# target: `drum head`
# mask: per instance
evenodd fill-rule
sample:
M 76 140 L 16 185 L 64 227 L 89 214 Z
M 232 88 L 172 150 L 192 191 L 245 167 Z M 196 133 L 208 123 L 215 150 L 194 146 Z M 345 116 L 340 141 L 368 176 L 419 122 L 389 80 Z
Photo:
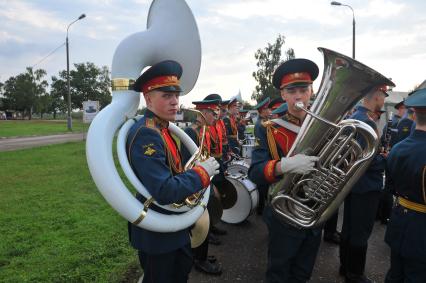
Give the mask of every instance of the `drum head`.
M 244 176 L 240 178 L 230 179 L 236 189 L 237 195 L 237 201 L 233 206 L 228 209 L 224 209 L 223 213 L 222 220 L 223 221 L 230 224 L 235 224 L 240 223 L 247 219 L 253 210 L 257 207 L 258 201 L 258 192 L 255 185 L 249 180 Z
M 225 179 L 221 186 L 218 190 L 220 194 L 221 200 L 221 202 L 223 209 L 229 209 L 229 208 L 234 206 L 237 200 L 237 193 L 236 189 L 232 183 L 226 179 Z

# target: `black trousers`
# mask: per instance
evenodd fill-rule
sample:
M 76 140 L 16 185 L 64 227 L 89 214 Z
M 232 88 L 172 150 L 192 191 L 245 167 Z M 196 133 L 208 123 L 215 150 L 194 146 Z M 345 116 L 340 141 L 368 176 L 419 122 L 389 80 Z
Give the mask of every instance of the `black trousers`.
M 390 218 L 392 210 L 393 204 L 393 196 L 391 192 L 385 189 L 382 193 L 380 200 L 378 209 L 377 218 L 382 221 L 385 221 Z
M 333 215 L 333 216 L 329 218 L 326 222 L 324 226 L 324 234 L 330 235 L 335 233 L 336 232 L 337 232 L 338 214 L 338 208 L 337 210 Z
M 192 249 L 194 258 L 196 260 L 203 261 L 207 260 L 208 253 L 209 247 L 209 238 L 210 228 L 209 226 L 209 231 L 206 238 L 201 245 L 197 247 Z
M 155 283 L 159 282 L 164 283 L 183 283 L 188 281 L 188 276 L 192 267 L 192 254 L 190 244 L 177 250 L 167 253 L 154 255 L 145 253 L 140 250 L 138 252 L 140 264 L 144 271 L 143 283 Z
M 381 192 L 379 191 L 373 191 L 361 194 L 351 193 L 346 197 L 344 204 L 344 217 L 341 235 L 340 256 L 340 262 L 343 270 L 352 273 L 363 274 L 365 265 L 368 240 L 372 232 L 374 224 Z
M 322 228 L 314 229 L 298 229 L 282 223 L 273 216 L 271 207 L 269 205 L 265 207 L 263 216 L 269 232 L 268 247 L 268 263 L 266 275 L 266 283 L 287 283 L 306 282 L 310 279 L 321 240 L 321 232 Z
M 415 283 L 426 282 L 426 260 L 420 261 L 417 259 L 404 258 L 399 254 L 393 251 L 391 253 L 391 265 L 389 270 L 386 275 L 385 283 L 399 283 L 410 282 Z

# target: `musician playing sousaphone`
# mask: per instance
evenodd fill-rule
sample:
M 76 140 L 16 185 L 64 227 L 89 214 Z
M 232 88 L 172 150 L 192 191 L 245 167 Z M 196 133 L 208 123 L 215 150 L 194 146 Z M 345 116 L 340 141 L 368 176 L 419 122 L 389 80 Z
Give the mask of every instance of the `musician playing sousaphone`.
M 157 63 L 145 71 L 137 80 L 134 86 L 134 90 L 143 93 L 147 107 L 144 117 L 134 124 L 129 131 L 126 147 L 129 161 L 135 173 L 154 199 L 159 205 L 178 203 L 209 185 L 211 177 L 218 173 L 219 164 L 213 157 L 200 162 L 190 170 L 184 171 L 179 149 L 168 128 L 169 122 L 174 121 L 178 108 L 181 89 L 179 80 L 182 74 L 182 68 L 179 62 L 168 60 Z M 177 232 L 162 233 L 150 231 L 129 223 L 129 236 L 132 246 L 138 250 L 139 260 L 144 272 L 143 282 L 187 282 L 192 265 L 192 255 L 188 228 Z M 164 214 L 171 214 L 171 212 L 151 204 L 148 208 Z M 141 203 L 148 202 L 139 192 L 136 196 Z
M 250 179 L 259 186 L 272 184 L 278 181 L 285 174 L 295 173 L 302 174 L 313 170 L 315 161 L 319 159 L 314 156 L 308 156 L 301 154 L 286 157 L 288 152 L 295 140 L 306 113 L 295 107 L 296 102 L 303 102 L 306 108 L 313 93 L 312 82 L 317 78 L 319 70 L 315 63 L 306 59 L 292 59 L 281 64 L 276 70 L 273 77 L 273 84 L 280 92 L 283 99 L 287 101 L 288 109 L 283 117 L 262 123 L 257 136 L 256 145 L 252 155 L 252 161 L 248 174 Z M 268 249 L 268 265 L 266 275 L 266 282 L 306 282 L 310 279 L 321 239 L 321 227 L 312 229 L 299 229 L 282 222 L 275 216 L 269 203 L 264 209 L 264 219 L 269 230 Z
M 219 100 L 209 100 L 207 96 L 205 100 L 199 101 L 194 101 L 195 110 L 199 111 L 196 121 L 189 127 L 184 130 L 199 147 L 202 141 L 203 143 L 203 149 L 207 155 L 220 159 L 222 157 L 220 148 L 221 144 L 215 128 L 215 123 L 219 116 Z M 193 249 L 194 261 L 194 265 L 196 269 L 206 273 L 216 275 L 221 274 L 222 270 L 221 265 L 216 260 L 215 256 L 208 256 L 209 242 L 212 239 L 210 234 L 213 223 L 213 219 L 210 219 L 210 225 L 208 235 L 207 237 L 199 247 Z M 217 204 L 213 202 L 220 202 L 214 194 L 214 190 L 212 190 L 207 208 L 211 217 L 218 213 L 215 211 L 211 211 L 217 209 Z M 181 147 L 182 155 L 184 161 L 188 160 L 191 155 L 185 147 Z M 214 178 L 212 183 L 216 183 Z

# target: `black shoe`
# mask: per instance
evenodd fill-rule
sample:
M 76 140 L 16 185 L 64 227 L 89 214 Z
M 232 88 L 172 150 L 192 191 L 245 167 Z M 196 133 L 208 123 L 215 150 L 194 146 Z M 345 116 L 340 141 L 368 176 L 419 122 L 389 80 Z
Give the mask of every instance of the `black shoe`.
M 207 260 L 200 261 L 195 259 L 194 264 L 195 269 L 196 269 L 207 274 L 214 275 L 219 275 L 222 273 L 222 269 L 220 265 L 216 263 L 212 263 Z
M 222 244 L 221 243 L 221 242 L 217 237 L 210 233 L 209 234 L 209 244 L 218 245 Z
M 324 232 L 323 240 L 326 242 L 337 244 L 340 244 L 341 239 L 340 238 L 340 233 L 336 232 L 335 232 L 331 234 L 325 233 Z
M 218 260 L 217 259 L 214 255 L 209 255 L 207 258 L 207 259 L 210 263 L 214 263 Z
M 352 274 L 348 272 L 347 271 L 345 278 L 345 283 L 373 283 L 375 282 L 363 274 L 361 275 L 356 274 Z
M 210 232 L 216 235 L 226 235 L 227 233 L 227 231 L 223 229 L 221 229 L 215 226 L 213 226 L 210 228 Z

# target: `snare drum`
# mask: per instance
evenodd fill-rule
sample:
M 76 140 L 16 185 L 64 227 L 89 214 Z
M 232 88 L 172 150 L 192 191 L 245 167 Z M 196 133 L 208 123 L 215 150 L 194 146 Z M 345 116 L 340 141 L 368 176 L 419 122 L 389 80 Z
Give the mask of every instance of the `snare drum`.
M 227 223 L 234 224 L 241 223 L 253 213 L 258 204 L 259 198 L 258 191 L 255 184 L 249 180 L 247 176 L 249 166 L 245 161 L 240 160 L 236 161 L 233 161 L 229 164 L 225 184 L 229 188 L 225 189 L 227 192 L 234 191 L 228 195 L 233 195 L 230 199 L 229 205 L 223 205 L 223 212 L 221 220 Z

